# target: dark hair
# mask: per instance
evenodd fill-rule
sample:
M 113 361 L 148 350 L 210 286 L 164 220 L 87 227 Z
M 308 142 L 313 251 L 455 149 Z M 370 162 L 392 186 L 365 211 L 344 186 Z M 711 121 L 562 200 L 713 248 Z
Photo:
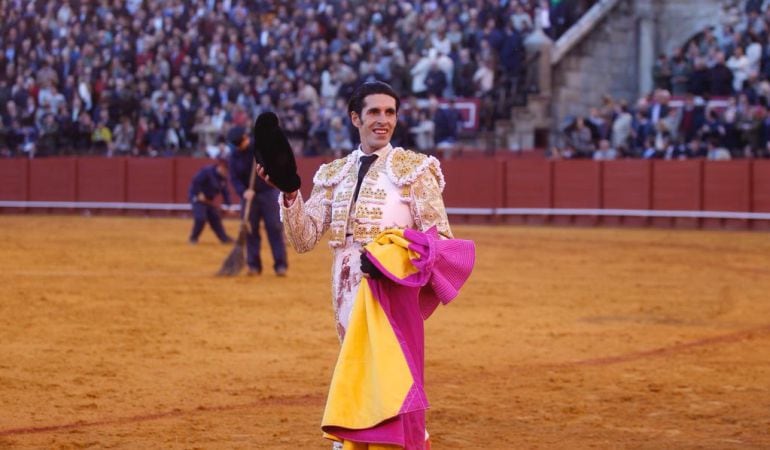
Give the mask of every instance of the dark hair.
M 357 87 L 351 96 L 348 102 L 348 114 L 355 112 L 360 116 L 363 110 L 365 97 L 375 94 L 382 94 L 390 96 L 394 98 L 396 103 L 396 111 L 398 111 L 400 104 L 399 96 L 398 95 L 389 84 L 379 81 L 373 81 L 369 82 L 365 82 Z

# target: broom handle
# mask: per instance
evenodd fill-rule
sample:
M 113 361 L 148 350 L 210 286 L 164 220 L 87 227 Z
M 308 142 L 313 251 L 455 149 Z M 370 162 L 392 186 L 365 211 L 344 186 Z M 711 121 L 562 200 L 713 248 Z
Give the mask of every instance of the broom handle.
M 253 202 L 253 196 L 252 199 L 248 200 L 245 205 L 244 216 L 243 214 L 242 223 L 249 229 L 249 233 L 251 233 L 249 219 L 250 212 L 251 206 Z M 257 174 L 256 165 L 256 161 L 253 161 L 252 169 L 251 171 L 249 185 L 248 189 L 253 191 L 254 189 Z

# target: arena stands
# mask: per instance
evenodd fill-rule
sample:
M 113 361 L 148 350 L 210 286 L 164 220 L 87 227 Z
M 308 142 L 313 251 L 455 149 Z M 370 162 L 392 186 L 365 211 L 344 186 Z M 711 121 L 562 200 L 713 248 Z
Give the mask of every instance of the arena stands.
M 550 21 L 547 9 L 535 17 L 536 1 L 406 1 L 398 3 L 372 3 L 335 0 L 317 2 L 262 0 L 123 0 L 30 2 L 14 0 L 3 2 L 0 65 L 1 156 L 106 155 L 170 156 L 217 154 L 230 127 L 246 123 L 262 111 L 277 110 L 299 153 L 307 156 L 339 153 L 337 146 L 357 137 L 340 129 L 339 120 L 347 118 L 344 100 L 356 83 L 373 78 L 387 81 L 406 97 L 424 101 L 411 104 L 418 112 L 403 119 L 400 143 L 414 147 L 421 109 L 430 121 L 427 97 L 485 99 L 517 77 L 524 60 L 523 38 L 538 19 L 547 27 Z M 592 1 L 552 0 L 553 36 L 564 30 Z M 488 128 L 494 125 L 494 111 L 479 111 Z
M 571 118 L 562 125 L 566 146 L 550 150 L 550 155 L 555 159 L 590 158 L 600 160 L 626 158 L 671 159 L 706 158 L 712 160 L 770 157 L 770 9 L 763 1 L 746 1 L 736 20 L 709 26 L 671 55 L 660 54 L 653 68 L 654 91 L 633 104 L 607 96 L 602 104 L 591 110 L 587 117 Z

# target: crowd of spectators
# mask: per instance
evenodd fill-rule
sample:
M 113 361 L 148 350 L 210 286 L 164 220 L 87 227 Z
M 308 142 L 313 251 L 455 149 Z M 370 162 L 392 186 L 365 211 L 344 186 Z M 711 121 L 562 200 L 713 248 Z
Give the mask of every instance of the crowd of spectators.
M 35 156 L 79 154 L 158 156 L 215 154 L 225 147 L 228 129 L 247 125 L 262 111 L 277 111 L 298 154 L 311 155 L 349 151 L 357 137 L 347 119 L 345 99 L 358 83 L 375 78 L 389 83 L 408 100 L 396 137 L 398 144 L 425 149 L 457 138 L 456 114 L 436 107 L 439 98 L 474 97 L 482 101 L 481 122 L 487 128 L 493 127 L 495 109 L 491 107 L 498 89 L 514 89 L 524 61 L 524 37 L 532 30 L 536 21 L 555 37 L 575 20 L 574 13 L 594 2 L 573 0 L 444 0 L 388 2 L 362 2 L 350 0 L 292 1 L 264 0 L 69 0 L 47 1 L 6 0 L 2 5 L 0 44 L 0 154 L 4 156 Z
M 764 0 L 749 0 L 742 4 L 744 9 L 731 20 L 717 26 L 709 26 L 672 55 L 661 54 L 656 61 L 652 75 L 656 90 L 632 105 L 606 96 L 600 107 L 592 108 L 587 116 L 574 119 L 564 126 L 565 147 L 552 149 L 551 156 L 558 158 L 614 159 L 627 157 L 651 159 L 674 159 L 705 158 L 716 160 L 739 158 L 770 158 L 770 5 Z

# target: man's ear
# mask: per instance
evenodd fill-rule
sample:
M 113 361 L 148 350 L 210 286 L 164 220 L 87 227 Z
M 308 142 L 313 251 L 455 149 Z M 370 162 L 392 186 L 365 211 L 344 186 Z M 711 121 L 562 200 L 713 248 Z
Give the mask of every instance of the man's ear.
M 350 113 L 350 117 L 353 124 L 356 128 L 360 128 L 361 124 L 361 121 L 359 116 L 357 112 L 353 111 Z

